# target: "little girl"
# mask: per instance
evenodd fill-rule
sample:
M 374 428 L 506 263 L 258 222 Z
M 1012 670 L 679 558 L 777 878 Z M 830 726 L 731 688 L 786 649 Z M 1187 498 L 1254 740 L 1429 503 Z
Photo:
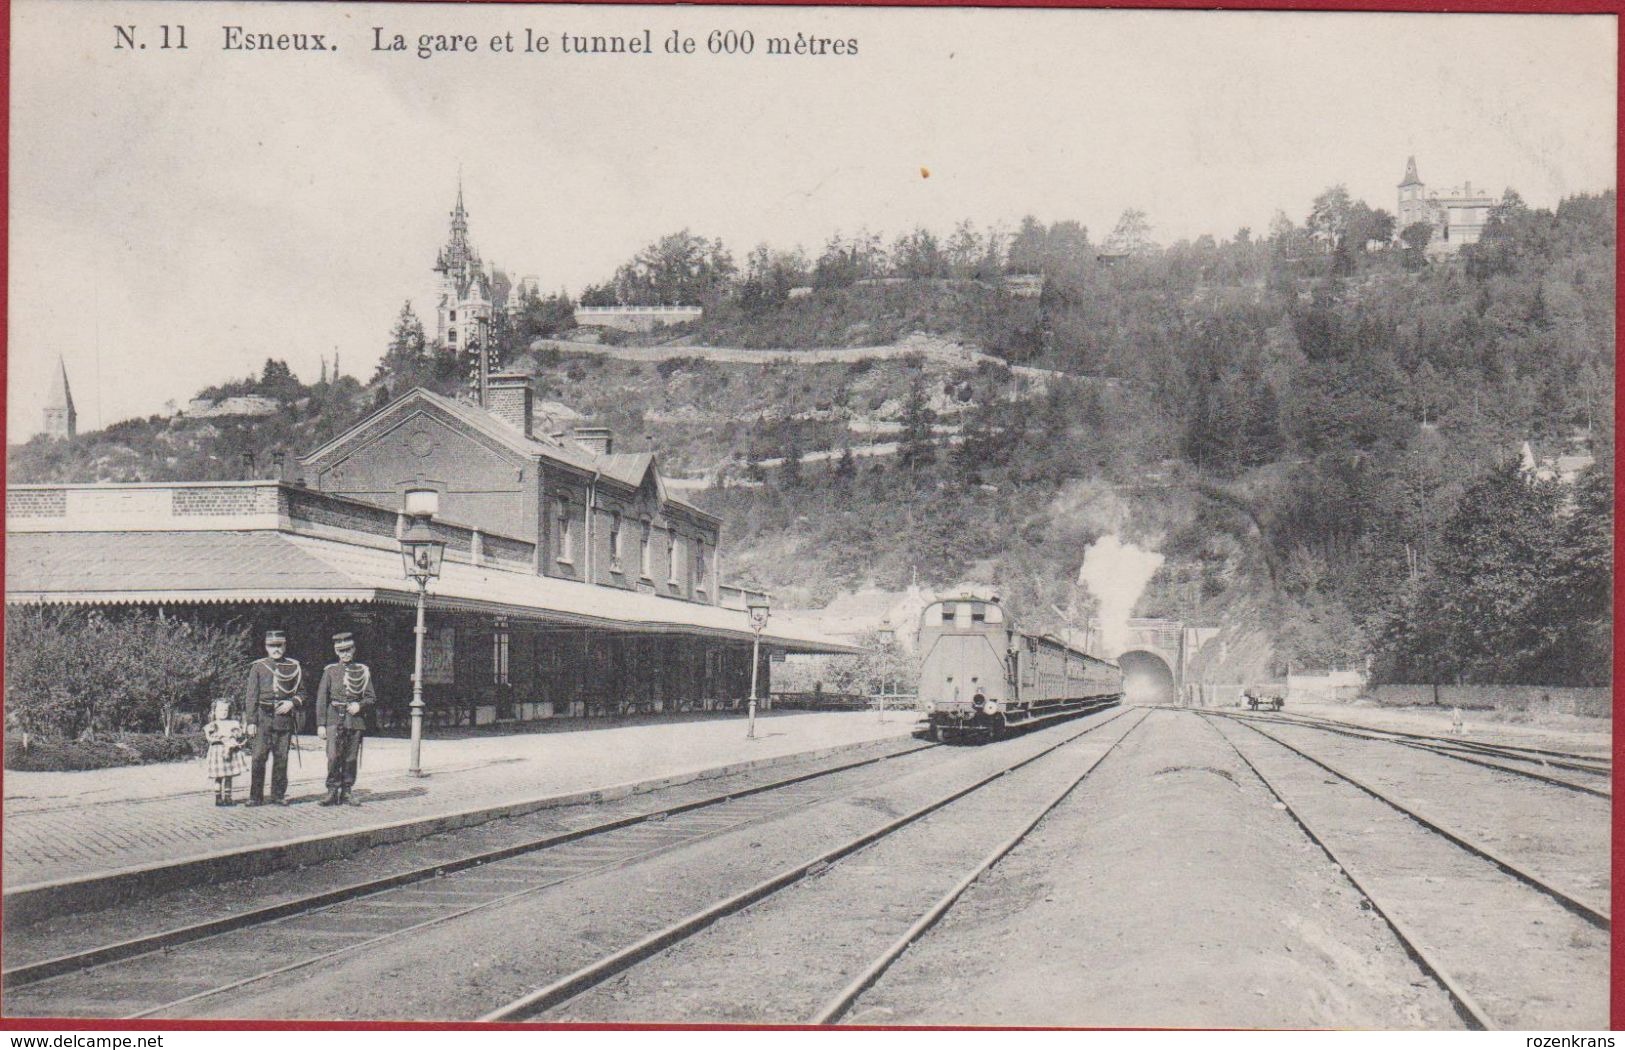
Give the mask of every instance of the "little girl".
M 231 703 L 224 699 L 213 702 L 212 720 L 204 726 L 205 737 L 209 744 L 206 761 L 207 775 L 214 780 L 216 787 L 215 805 L 220 806 L 232 806 L 233 776 L 247 772 L 244 750 L 245 736 L 241 723 L 232 716 Z

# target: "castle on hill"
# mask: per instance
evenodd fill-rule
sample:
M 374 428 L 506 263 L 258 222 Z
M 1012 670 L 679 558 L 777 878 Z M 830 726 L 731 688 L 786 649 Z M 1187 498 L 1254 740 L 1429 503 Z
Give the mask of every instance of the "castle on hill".
M 435 347 L 448 351 L 474 353 L 488 348 L 490 326 L 495 312 L 517 313 L 526 294 L 538 295 L 538 278 L 528 274 L 516 282 L 496 266 L 486 267 L 468 238 L 468 220 L 460 179 L 455 206 L 451 214 L 450 238 L 438 253 L 433 269 L 438 276 L 437 315 Z
M 1415 158 L 1408 158 L 1404 177 L 1398 188 L 1398 213 L 1396 226 L 1399 232 L 1416 223 L 1426 223 L 1434 231 L 1425 251 L 1432 257 L 1456 253 L 1463 245 L 1476 243 L 1480 238 L 1496 201 L 1487 191 L 1472 186 L 1470 181 L 1459 187 L 1430 191 L 1418 176 Z

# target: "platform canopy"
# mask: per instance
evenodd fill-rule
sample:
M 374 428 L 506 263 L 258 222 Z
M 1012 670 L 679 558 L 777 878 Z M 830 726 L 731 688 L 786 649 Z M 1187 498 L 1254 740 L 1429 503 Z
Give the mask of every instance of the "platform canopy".
M 156 605 L 308 602 L 414 604 L 417 586 L 404 577 L 400 550 L 266 529 L 203 531 L 21 532 L 7 536 L 6 597 L 7 604 Z M 429 609 L 505 616 L 521 620 L 640 633 L 685 634 L 740 640 L 753 638 L 747 613 L 740 610 L 552 578 L 532 573 L 448 559 L 428 595 Z M 864 650 L 801 627 L 770 621 L 760 640 L 784 653 L 858 654 Z

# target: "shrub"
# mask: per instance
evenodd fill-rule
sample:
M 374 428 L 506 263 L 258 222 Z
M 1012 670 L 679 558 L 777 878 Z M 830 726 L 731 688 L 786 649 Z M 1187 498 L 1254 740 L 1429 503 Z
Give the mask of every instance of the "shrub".
M 110 740 L 60 740 L 30 736 L 25 749 L 21 733 L 8 735 L 4 744 L 4 768 L 21 771 L 67 771 L 97 769 L 147 763 L 196 759 L 207 753 L 207 742 L 200 732 L 182 735 L 166 736 L 159 734 L 122 734 Z
M 110 615 L 95 611 L 32 608 L 15 611 L 7 618 L 5 701 L 9 725 L 43 737 L 69 740 L 88 735 L 135 731 L 170 732 L 177 710 L 201 711 L 210 699 L 234 692 L 250 650 L 246 628 L 218 627 L 142 612 Z

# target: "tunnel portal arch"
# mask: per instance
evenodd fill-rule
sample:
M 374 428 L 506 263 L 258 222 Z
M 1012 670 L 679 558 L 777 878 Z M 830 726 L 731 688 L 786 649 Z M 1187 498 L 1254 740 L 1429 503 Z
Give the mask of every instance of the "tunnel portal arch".
M 1117 661 L 1124 675 L 1124 702 L 1131 704 L 1176 704 L 1178 697 L 1178 690 L 1174 675 L 1167 661 L 1159 654 L 1145 650 L 1130 650 L 1122 654 Z

